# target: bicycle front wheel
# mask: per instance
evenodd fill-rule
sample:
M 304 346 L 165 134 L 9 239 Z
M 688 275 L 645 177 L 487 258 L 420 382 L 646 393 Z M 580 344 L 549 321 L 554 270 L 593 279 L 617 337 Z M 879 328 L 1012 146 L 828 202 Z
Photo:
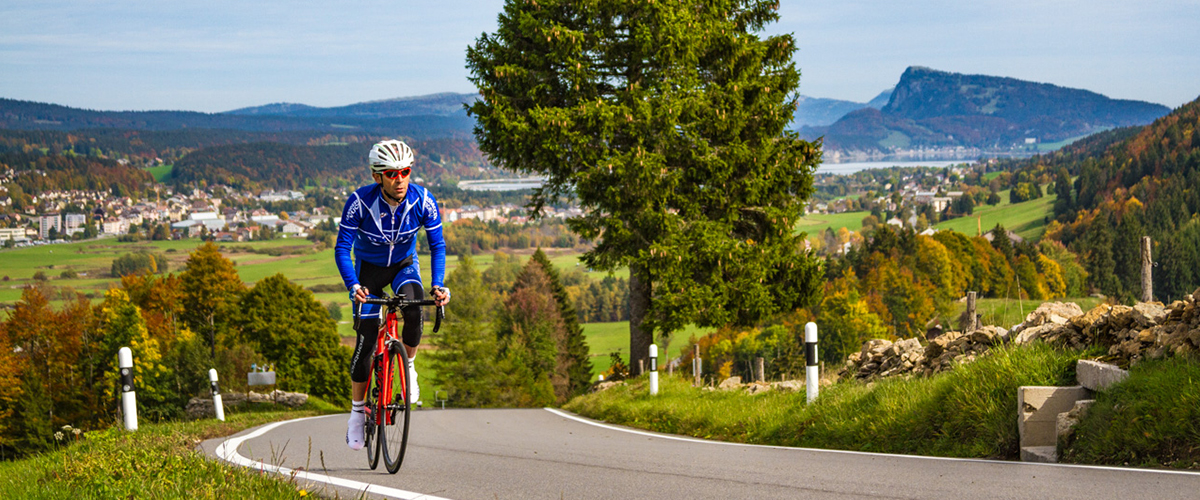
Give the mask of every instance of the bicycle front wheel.
M 368 387 L 365 399 L 366 420 L 364 426 L 365 446 L 368 456 L 368 466 L 373 470 L 378 467 L 381 446 L 377 440 L 378 428 L 376 421 L 376 415 L 379 409 L 378 405 L 380 388 L 378 360 L 377 360 L 368 379 Z
M 385 412 L 379 437 L 386 467 L 389 473 L 395 474 L 401 466 L 406 450 L 409 427 L 410 407 L 408 394 L 409 384 L 407 367 L 409 362 L 407 353 L 401 342 L 395 342 L 389 350 L 389 373 L 382 374 L 390 379 L 390 394 L 381 394 L 381 400 L 386 401 Z

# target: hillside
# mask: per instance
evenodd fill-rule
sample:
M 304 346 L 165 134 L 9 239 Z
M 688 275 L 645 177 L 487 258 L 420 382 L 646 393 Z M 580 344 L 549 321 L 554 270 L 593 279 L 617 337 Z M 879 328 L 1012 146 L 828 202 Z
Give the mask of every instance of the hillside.
M 892 151 L 905 149 L 966 147 L 987 150 L 1004 150 L 1022 147 L 1029 138 L 1039 143 L 1056 142 L 1112 128 L 1144 125 L 1170 112 L 1165 106 L 1139 101 L 1112 99 L 1090 91 L 995 76 L 958 74 L 913 66 L 905 71 L 886 105 L 877 110 L 868 107 L 849 113 L 828 127 L 804 127 L 801 135 L 812 138 L 824 135 L 826 148 L 847 151 Z
M 237 115 L 260 116 L 267 115 L 298 117 L 338 117 L 381 118 L 415 116 L 465 116 L 463 105 L 479 99 L 479 94 L 438 93 L 424 96 L 406 97 L 357 103 L 345 106 L 323 108 L 291 103 L 279 103 L 233 110 L 224 114 Z
M 1021 170 L 1033 176 L 1070 176 L 1075 181 L 1059 189 L 1070 198 L 1054 205 L 1054 214 L 1058 220 L 1047 231 L 1047 236 L 1060 241 L 1082 256 L 1095 283 L 1102 293 L 1127 298 L 1140 294 L 1140 237 L 1149 235 L 1154 242 L 1153 255 L 1156 267 L 1153 273 L 1155 296 L 1167 300 L 1180 298 L 1200 286 L 1200 187 L 1200 138 L 1195 137 L 1200 125 L 1200 102 L 1198 98 L 1132 134 L 1124 133 L 1110 144 L 1098 143 L 1088 151 L 1047 161 L 1030 160 Z
M 449 114 L 376 116 L 368 114 L 348 116 L 288 116 L 257 114 L 204 113 L 185 111 L 101 111 L 72 108 L 59 105 L 7 99 L 0 99 L 0 129 L 37 130 L 121 129 L 155 131 L 166 131 L 192 128 L 209 129 L 226 129 L 255 132 L 317 131 L 327 133 L 357 133 L 395 135 L 423 138 L 446 137 L 469 137 L 474 122 L 463 113 Z

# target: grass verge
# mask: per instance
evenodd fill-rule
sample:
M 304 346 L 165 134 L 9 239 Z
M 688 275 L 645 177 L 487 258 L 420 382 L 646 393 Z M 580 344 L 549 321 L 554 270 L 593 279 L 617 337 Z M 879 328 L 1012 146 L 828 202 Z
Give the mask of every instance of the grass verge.
M 687 380 L 677 377 L 664 377 L 658 397 L 649 396 L 645 377 L 601 392 L 575 398 L 564 408 L 588 417 L 661 432 L 747 443 L 939 456 L 1014 459 L 1019 455 L 1016 406 L 1017 387 L 1027 385 L 1073 385 L 1075 364 L 1085 353 L 1064 351 L 1040 344 L 1021 348 L 1000 347 L 975 362 L 957 367 L 954 371 L 934 377 L 884 380 L 869 384 L 843 382 L 824 388 L 816 404 L 806 405 L 804 392 L 772 391 L 756 395 L 693 388 Z
M 136 432 L 126 432 L 119 426 L 84 434 L 82 438 L 57 450 L 21 460 L 0 463 L 0 498 L 42 499 L 181 498 L 226 498 L 291 499 L 310 495 L 278 475 L 258 473 L 212 460 L 196 451 L 196 446 L 205 439 L 230 435 L 245 429 L 270 422 L 343 411 L 315 398 L 310 398 L 309 402 L 298 410 L 284 411 L 254 410 L 227 412 L 227 422 L 208 419 L 185 422 L 140 425 Z
M 1200 465 L 1200 359 L 1177 356 L 1163 360 L 1145 361 L 1132 366 L 1128 380 L 1097 394 L 1096 402 L 1077 428 L 1071 443 L 1064 448 L 1063 455 L 1066 460 L 1079 463 L 1094 463 L 1199 469 Z

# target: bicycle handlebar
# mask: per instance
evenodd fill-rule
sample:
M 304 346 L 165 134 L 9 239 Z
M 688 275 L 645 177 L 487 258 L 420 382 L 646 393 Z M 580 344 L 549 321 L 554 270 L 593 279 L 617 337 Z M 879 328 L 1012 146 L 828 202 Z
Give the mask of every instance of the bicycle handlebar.
M 409 306 L 437 306 L 437 311 L 435 317 L 435 324 L 433 330 L 433 334 L 439 331 L 441 322 L 444 317 L 444 307 L 437 305 L 436 301 L 432 299 L 415 300 L 407 299 L 403 294 L 393 295 L 394 296 L 379 298 L 373 297 L 369 297 L 362 303 L 369 304 L 375 304 L 385 306 L 390 310 L 397 309 Z

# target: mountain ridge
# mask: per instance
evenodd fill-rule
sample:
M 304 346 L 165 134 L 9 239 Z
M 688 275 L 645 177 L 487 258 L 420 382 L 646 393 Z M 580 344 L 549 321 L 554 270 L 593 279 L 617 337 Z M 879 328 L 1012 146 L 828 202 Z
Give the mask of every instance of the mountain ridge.
M 1028 138 L 1037 143 L 1056 142 L 1113 128 L 1148 124 L 1171 111 L 1167 106 L 1141 101 L 1113 99 L 1091 91 L 997 76 L 959 74 L 913 65 L 905 71 L 887 103 L 877 111 L 867 108 L 852 111 L 827 127 L 801 127 L 800 134 L 809 139 L 824 137 L 826 146 L 832 150 L 885 152 L 905 149 L 966 147 L 982 150 L 1012 150 L 1025 146 Z

